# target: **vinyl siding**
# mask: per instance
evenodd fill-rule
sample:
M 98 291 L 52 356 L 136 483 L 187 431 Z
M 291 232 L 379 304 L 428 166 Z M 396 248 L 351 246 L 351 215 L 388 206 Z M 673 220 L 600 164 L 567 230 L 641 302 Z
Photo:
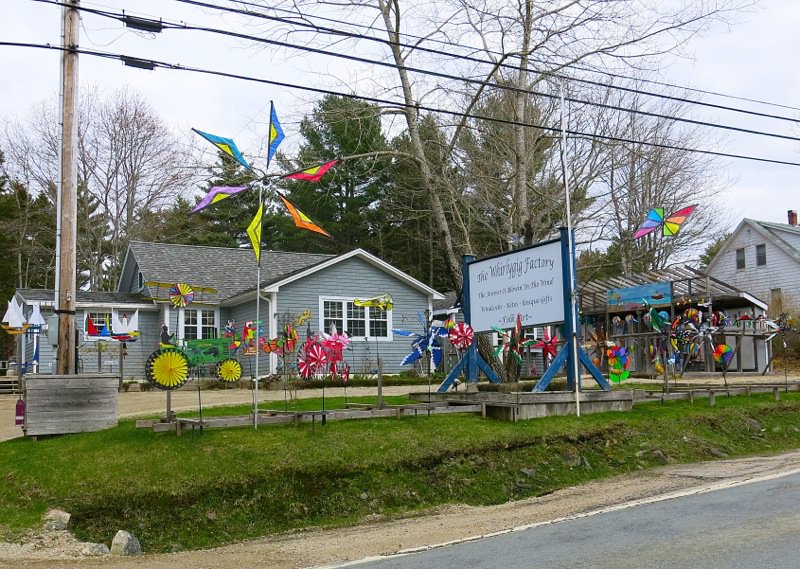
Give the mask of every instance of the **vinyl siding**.
M 783 300 L 783 310 L 796 313 L 800 305 L 800 263 L 752 228 L 744 224 L 731 238 L 730 246 L 714 262 L 710 269 L 710 275 L 739 289 L 747 292 L 770 304 L 773 289 L 781 288 Z M 764 244 L 766 248 L 766 265 L 758 266 L 756 262 L 756 245 Z M 745 269 L 736 269 L 736 249 L 745 249 Z M 787 234 L 781 236 L 785 238 L 795 236 Z
M 312 331 L 318 333 L 322 326 L 320 298 L 347 299 L 372 297 L 387 293 L 392 296 L 394 305 L 390 317 L 389 328 L 405 329 L 420 333 L 422 328 L 416 312 L 428 309 L 428 300 L 426 295 L 361 259 L 353 257 L 282 287 L 278 293 L 277 310 L 279 322 L 284 315 L 296 316 L 308 309 L 312 312 L 311 320 L 301 327 L 300 334 L 303 340 L 309 323 Z M 400 366 L 401 361 L 411 351 L 411 338 L 396 336 L 390 333 L 388 338 L 376 339 L 354 339 L 345 353 L 345 361 L 351 366 L 351 373 L 373 373 L 377 368 L 377 354 L 383 359 L 385 373 L 398 373 L 414 366 Z

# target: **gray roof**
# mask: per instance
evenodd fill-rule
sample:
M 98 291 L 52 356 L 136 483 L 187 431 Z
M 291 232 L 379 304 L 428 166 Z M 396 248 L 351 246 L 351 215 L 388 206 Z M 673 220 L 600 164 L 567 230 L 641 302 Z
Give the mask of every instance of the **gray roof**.
M 246 249 L 155 243 L 131 241 L 130 252 L 133 256 L 145 281 L 182 282 L 195 287 L 208 287 L 217 289 L 218 293 L 203 296 L 205 301 L 216 302 L 256 289 L 257 268 L 252 249 Z M 265 286 L 335 257 L 329 254 L 295 253 L 261 250 L 261 287 Z
M 433 300 L 432 305 L 433 310 L 434 314 L 439 314 L 446 313 L 448 310 L 453 308 L 455 304 L 458 299 L 458 293 L 455 291 L 449 291 L 444 294 L 444 298 L 439 300 Z
M 133 304 L 141 304 L 145 302 L 140 294 L 120 292 L 86 291 L 79 290 L 77 294 L 76 304 L 99 304 L 110 305 Z M 55 292 L 51 289 L 17 289 L 17 294 L 28 304 L 32 302 L 45 303 L 54 303 Z

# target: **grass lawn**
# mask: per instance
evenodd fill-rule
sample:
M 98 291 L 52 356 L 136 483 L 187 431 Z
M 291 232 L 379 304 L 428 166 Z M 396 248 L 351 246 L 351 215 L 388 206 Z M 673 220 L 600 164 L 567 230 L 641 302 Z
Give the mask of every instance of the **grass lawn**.
M 33 442 L 22 438 L 0 443 L 0 470 L 5 476 L 0 491 L 0 532 L 11 538 L 28 528 L 40 527 L 42 514 L 51 507 L 71 512 L 73 528 L 78 538 L 108 543 L 119 528 L 134 532 L 147 552 L 168 551 L 176 544 L 185 549 L 206 547 L 302 527 L 352 524 L 370 514 L 393 514 L 419 511 L 446 503 L 493 504 L 545 494 L 581 482 L 673 462 L 686 462 L 778 452 L 800 447 L 800 393 L 783 393 L 779 403 L 769 395 L 718 397 L 713 408 L 704 400 L 638 404 L 632 412 L 549 418 L 511 424 L 465 414 L 331 422 L 324 427 L 307 424 L 207 430 L 195 438 L 134 428 L 134 421 L 122 421 L 117 428 L 101 432 L 56 437 Z M 206 410 L 205 416 L 249 413 L 250 407 Z M 321 409 L 321 399 L 294 402 L 303 409 Z M 342 407 L 343 398 L 326 398 L 326 409 Z M 402 398 L 386 398 L 389 403 L 405 402 Z M 282 411 L 283 401 L 270 405 Z

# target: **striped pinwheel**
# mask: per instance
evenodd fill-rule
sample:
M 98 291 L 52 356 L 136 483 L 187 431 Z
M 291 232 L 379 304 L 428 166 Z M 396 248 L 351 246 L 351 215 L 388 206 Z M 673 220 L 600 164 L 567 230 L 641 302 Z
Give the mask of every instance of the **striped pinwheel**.
M 184 308 L 193 302 L 195 293 L 191 286 L 185 283 L 176 283 L 169 289 L 168 296 L 171 303 L 177 308 Z
M 304 346 L 298 354 L 298 358 L 297 365 L 300 376 L 304 379 L 309 379 L 327 364 L 327 355 L 316 337 L 311 337 L 306 342 Z
M 442 363 L 442 350 L 437 338 L 442 338 L 448 335 L 447 329 L 442 325 L 436 325 L 428 322 L 424 315 L 418 311 L 418 317 L 422 327 L 422 334 L 405 330 L 392 329 L 392 333 L 413 338 L 412 345 L 412 351 L 402 360 L 401 365 L 407 365 L 415 363 L 426 353 L 430 353 L 433 369 L 437 368 Z
M 449 330 L 448 334 L 450 343 L 457 349 L 462 352 L 468 349 L 474 339 L 474 330 L 470 325 L 463 322 L 459 322 L 454 324 Z

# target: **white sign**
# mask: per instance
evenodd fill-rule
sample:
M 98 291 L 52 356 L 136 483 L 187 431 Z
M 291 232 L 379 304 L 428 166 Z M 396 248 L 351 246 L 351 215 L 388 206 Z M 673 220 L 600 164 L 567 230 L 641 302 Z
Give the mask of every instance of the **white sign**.
M 565 321 L 562 276 L 561 241 L 558 240 L 478 261 L 468 264 L 471 325 L 476 332 L 488 331 L 495 327 L 505 329 L 514 328 L 518 313 L 524 327 Z

